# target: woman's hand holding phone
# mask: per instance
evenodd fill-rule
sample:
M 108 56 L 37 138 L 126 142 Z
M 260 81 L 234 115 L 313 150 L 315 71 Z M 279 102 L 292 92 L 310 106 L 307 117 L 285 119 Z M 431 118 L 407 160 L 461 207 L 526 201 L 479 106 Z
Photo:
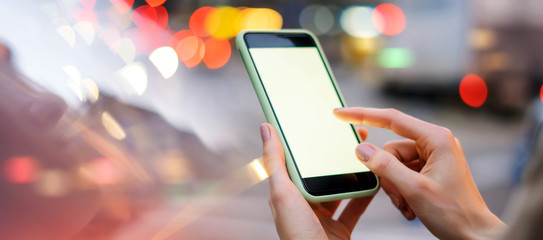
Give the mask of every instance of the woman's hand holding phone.
M 343 108 L 333 111 L 337 117 L 348 122 L 389 129 L 407 139 L 386 143 L 383 150 L 371 144 L 361 143 L 355 151 L 367 167 L 381 178 L 381 185 L 394 204 L 408 220 L 413 220 L 416 215 L 437 238 L 493 238 L 506 226 L 487 207 L 472 178 L 459 142 L 448 129 L 425 122 L 392 109 L 350 108 Z M 338 202 L 333 202 L 311 205 L 306 202 L 289 179 L 284 166 L 284 159 L 281 145 L 275 132 L 270 125 L 262 125 L 269 129 L 268 135 L 262 130 L 264 145 L 264 159 L 270 171 L 270 203 L 280 238 L 311 238 L 324 237 L 327 232 L 329 237 L 348 238 L 358 219 L 372 198 L 353 199 L 336 222 L 332 222 L 331 216 L 337 207 Z M 363 138 L 367 135 L 362 127 L 361 134 Z
M 316 203 L 308 203 L 290 179 L 285 164 L 285 160 L 282 146 L 274 127 L 266 123 L 261 125 L 261 134 L 263 142 L 263 159 L 269 174 L 270 194 L 269 204 L 273 215 L 277 231 L 281 239 L 327 239 L 349 239 L 352 231 L 358 220 L 370 202 L 374 195 L 351 200 L 345 208 L 338 219 L 334 220 L 332 217 L 339 206 L 340 200 L 330 202 Z M 363 128 L 359 131 L 362 138 L 365 138 L 366 132 Z

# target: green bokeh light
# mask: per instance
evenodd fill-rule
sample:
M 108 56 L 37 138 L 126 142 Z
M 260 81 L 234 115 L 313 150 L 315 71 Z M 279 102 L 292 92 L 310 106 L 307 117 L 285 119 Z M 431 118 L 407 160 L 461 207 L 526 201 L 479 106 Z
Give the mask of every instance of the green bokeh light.
M 380 50 L 377 56 L 377 61 L 380 66 L 384 68 L 407 68 L 413 65 L 414 61 L 414 56 L 411 50 L 406 48 L 387 48 Z

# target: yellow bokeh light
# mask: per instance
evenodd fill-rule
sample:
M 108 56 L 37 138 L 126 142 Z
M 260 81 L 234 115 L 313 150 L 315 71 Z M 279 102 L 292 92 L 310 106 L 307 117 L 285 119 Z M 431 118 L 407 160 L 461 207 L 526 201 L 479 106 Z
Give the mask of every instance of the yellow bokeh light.
M 478 50 L 486 50 L 492 48 L 496 43 L 496 36 L 494 32 L 492 30 L 488 29 L 480 28 L 482 29 L 476 29 L 471 31 L 469 38 L 470 45 L 474 48 Z
M 84 78 L 82 83 L 84 87 L 86 99 L 91 102 L 95 102 L 99 97 L 99 89 L 96 83 L 91 79 L 90 78 L 86 78 L 85 80 Z
M 43 196 L 48 197 L 58 197 L 62 196 L 66 194 L 70 188 L 69 183 L 70 182 L 67 176 L 64 172 L 57 170 L 43 170 L 35 184 L 35 188 L 38 193 Z
M 236 22 L 239 18 L 240 10 L 236 8 L 228 6 L 224 6 L 210 12 L 206 18 L 205 25 L 207 32 L 211 33 L 211 36 L 218 38 L 231 38 L 237 35 L 237 26 Z
M 110 135 L 116 139 L 121 140 L 125 138 L 126 137 L 126 133 L 125 132 L 119 123 L 114 119 L 112 115 L 107 112 L 103 112 L 101 119 L 103 125 L 106 130 Z
M 241 16 L 240 27 L 239 31 L 250 29 L 257 29 L 272 30 L 281 29 L 283 22 L 282 16 L 274 10 L 266 8 L 247 8 L 242 11 Z
M 253 170 L 254 174 L 258 177 L 259 181 L 261 181 L 267 179 L 269 176 L 262 163 L 261 164 L 261 159 L 254 159 L 250 164 L 250 168 Z

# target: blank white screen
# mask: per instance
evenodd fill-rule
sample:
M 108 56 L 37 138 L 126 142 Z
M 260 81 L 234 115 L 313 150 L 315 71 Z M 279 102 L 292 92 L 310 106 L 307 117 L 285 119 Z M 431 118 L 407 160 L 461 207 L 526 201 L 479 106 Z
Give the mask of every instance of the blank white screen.
M 350 125 L 336 118 L 333 114 L 333 109 L 342 106 L 318 50 L 314 47 L 293 47 L 289 48 L 250 48 L 250 52 L 267 94 L 302 178 L 362 172 L 370 170 L 358 160 L 354 152 L 358 142 Z

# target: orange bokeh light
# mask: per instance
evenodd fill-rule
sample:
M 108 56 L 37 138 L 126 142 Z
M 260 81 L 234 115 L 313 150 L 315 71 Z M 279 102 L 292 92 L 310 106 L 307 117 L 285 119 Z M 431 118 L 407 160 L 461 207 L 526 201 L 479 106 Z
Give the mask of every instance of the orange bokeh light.
M 111 2 L 117 10 L 121 13 L 126 13 L 131 10 L 134 2 L 134 0 L 110 0 Z
M 152 7 L 156 7 L 161 5 L 165 2 L 167 1 L 165 0 L 146 0 L 147 3 Z
M 188 67 L 193 67 L 199 64 L 203 59 L 205 52 L 205 48 L 204 41 L 189 30 L 182 30 L 173 35 L 171 39 L 169 44 L 174 48 L 180 60 Z
M 485 101 L 487 97 L 488 91 L 486 84 L 482 78 L 474 74 L 469 74 L 463 78 L 460 84 L 459 91 L 460 95 L 462 99 L 468 106 L 475 107 L 480 107 Z
M 203 60 L 206 65 L 209 69 L 215 69 L 219 68 L 223 66 L 227 63 L 230 58 L 231 54 L 231 46 L 228 40 L 224 39 L 216 38 L 210 38 L 204 41 L 205 47 L 205 54 Z
M 211 13 L 216 10 L 214 7 L 205 6 L 198 9 L 191 15 L 189 22 L 189 27 L 190 29 L 196 36 L 201 37 L 207 37 L 211 35 L 211 34 L 206 28 L 206 22 L 210 13 Z
M 400 8 L 393 4 L 381 4 L 376 7 L 373 11 L 372 16 L 372 21 L 375 27 L 381 34 L 385 35 L 389 35 L 389 36 L 398 34 L 402 32 L 405 28 L 406 20 L 405 16 L 403 12 Z
M 32 182 L 36 179 L 38 172 L 38 163 L 33 158 L 29 157 L 15 157 L 7 160 L 4 164 L 4 176 L 6 180 L 12 183 L 22 184 L 23 183 L 28 183 Z

